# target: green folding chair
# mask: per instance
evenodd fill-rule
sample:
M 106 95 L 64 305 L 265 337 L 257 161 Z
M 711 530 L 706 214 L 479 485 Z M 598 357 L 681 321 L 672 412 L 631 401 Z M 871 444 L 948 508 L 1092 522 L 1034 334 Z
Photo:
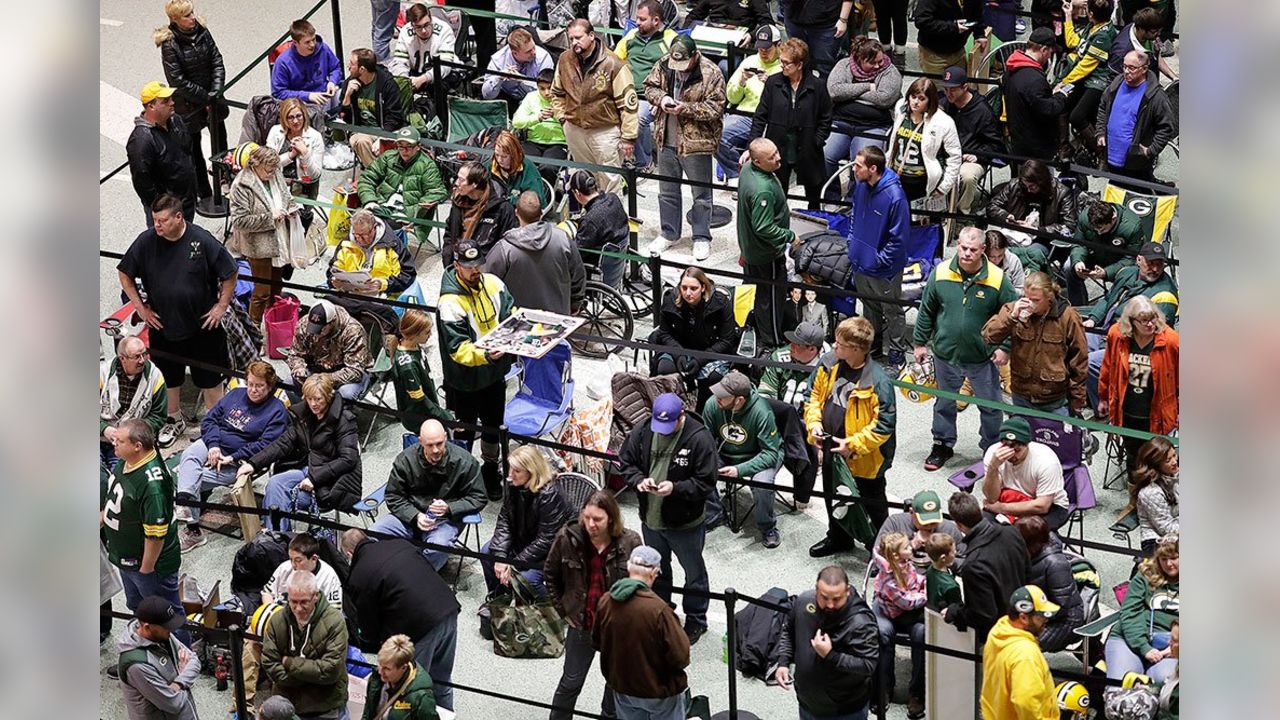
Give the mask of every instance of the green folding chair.
M 510 123 L 507 103 L 503 100 L 479 100 L 452 95 L 448 99 L 448 123 L 447 142 L 458 143 L 474 133 L 489 127 L 497 127 L 508 128 Z

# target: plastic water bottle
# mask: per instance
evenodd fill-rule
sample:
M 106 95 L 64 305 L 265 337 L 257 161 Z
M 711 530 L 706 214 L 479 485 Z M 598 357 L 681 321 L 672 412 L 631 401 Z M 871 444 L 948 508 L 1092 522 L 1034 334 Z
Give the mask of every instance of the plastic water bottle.
M 722 663 L 729 664 L 729 653 L 727 631 L 722 634 Z

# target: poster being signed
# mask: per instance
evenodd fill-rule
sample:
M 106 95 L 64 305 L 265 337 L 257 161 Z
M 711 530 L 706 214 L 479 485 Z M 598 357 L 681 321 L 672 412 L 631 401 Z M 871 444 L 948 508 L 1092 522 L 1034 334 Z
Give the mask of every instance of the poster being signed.
M 529 358 L 541 358 L 561 341 L 566 339 L 585 322 L 583 318 L 561 315 L 539 310 L 517 309 L 514 313 L 478 341 L 475 346 L 488 351 L 501 352 Z

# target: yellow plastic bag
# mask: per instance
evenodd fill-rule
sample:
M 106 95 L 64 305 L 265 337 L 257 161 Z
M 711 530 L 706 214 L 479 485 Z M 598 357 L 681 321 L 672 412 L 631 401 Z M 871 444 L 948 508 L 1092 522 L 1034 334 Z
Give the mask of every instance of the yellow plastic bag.
M 331 202 L 335 207 L 329 209 L 326 240 L 329 247 L 337 246 L 349 236 L 351 214 L 344 208 L 348 208 L 352 199 L 357 198 L 354 184 L 348 183 L 335 186 Z

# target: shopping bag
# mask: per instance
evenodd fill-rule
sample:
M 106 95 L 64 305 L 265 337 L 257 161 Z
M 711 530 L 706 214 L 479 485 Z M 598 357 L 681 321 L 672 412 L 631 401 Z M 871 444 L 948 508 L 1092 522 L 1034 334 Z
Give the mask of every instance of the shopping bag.
M 256 499 L 250 482 L 241 483 L 237 482 L 233 487 L 231 496 L 233 504 L 241 507 L 257 509 Z M 243 542 L 250 543 L 262 528 L 261 517 L 255 513 L 239 513 L 238 516 L 241 529 Z
M 263 317 L 266 329 L 267 355 L 273 359 L 283 359 L 285 356 L 281 349 L 290 347 L 293 342 L 299 314 L 300 302 L 296 297 L 288 296 L 277 296 L 266 310 Z
M 522 658 L 556 658 L 563 654 L 567 625 L 549 598 L 539 598 L 526 579 L 513 568 L 509 585 L 491 595 L 485 604 L 490 614 L 495 654 L 505 657 Z
M 348 237 L 350 230 L 350 221 L 351 215 L 348 211 L 354 198 L 358 204 L 358 198 L 354 186 L 350 183 L 336 186 L 332 197 L 331 204 L 337 207 L 330 208 L 327 229 L 327 246 L 337 246 Z

